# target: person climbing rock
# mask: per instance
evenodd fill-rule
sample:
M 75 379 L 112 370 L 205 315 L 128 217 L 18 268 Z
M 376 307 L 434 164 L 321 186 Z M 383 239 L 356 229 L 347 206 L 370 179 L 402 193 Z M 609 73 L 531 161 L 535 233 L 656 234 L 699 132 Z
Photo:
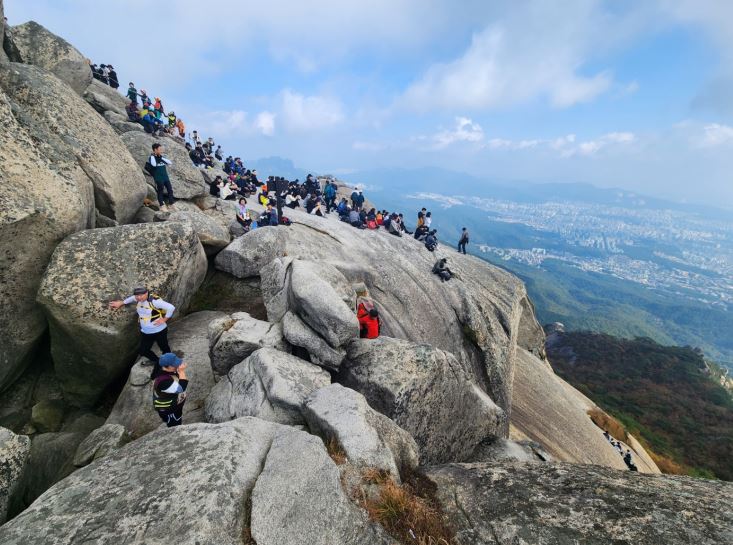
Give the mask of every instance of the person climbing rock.
M 360 338 L 374 339 L 379 337 L 381 326 L 379 314 L 376 308 L 367 309 L 363 304 L 360 303 L 357 316 L 360 326 Z
M 452 278 L 453 274 L 447 266 L 447 258 L 442 258 L 436 262 L 432 269 L 432 273 L 437 275 L 441 278 L 441 282 L 444 282 Z
M 466 246 L 469 241 L 469 233 L 466 227 L 462 228 L 461 236 L 458 243 L 458 252 L 461 253 L 466 254 Z
M 425 238 L 424 245 L 429 251 L 433 252 L 437 249 L 438 243 L 437 234 L 437 230 L 431 230 Z M 427 228 L 427 225 L 424 226 Z
M 141 286 L 134 288 L 132 295 L 122 300 L 111 301 L 108 306 L 115 310 L 129 304 L 136 303 L 138 318 L 142 336 L 138 353 L 157 366 L 160 358 L 152 350 L 153 344 L 157 344 L 163 354 L 171 352 L 167 337 L 167 322 L 172 316 L 175 310 L 174 306 L 148 291 L 147 287 Z
M 170 160 L 163 156 L 163 147 L 156 142 L 152 147 L 153 152 L 148 161 L 152 168 L 152 175 L 156 185 L 157 196 L 161 211 L 167 211 L 164 198 L 167 190 L 167 197 L 169 206 L 174 207 L 174 196 L 168 173 L 166 167 L 172 164 Z
M 161 356 L 153 372 L 153 405 L 161 419 L 169 427 L 182 425 L 182 413 L 186 395 L 186 390 L 188 383 L 186 372 L 187 365 L 175 353 L 167 353 Z

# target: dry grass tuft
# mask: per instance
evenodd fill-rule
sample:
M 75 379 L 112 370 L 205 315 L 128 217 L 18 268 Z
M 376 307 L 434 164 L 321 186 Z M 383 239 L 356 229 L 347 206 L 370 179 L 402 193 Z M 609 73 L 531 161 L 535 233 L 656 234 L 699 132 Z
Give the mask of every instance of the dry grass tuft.
M 609 432 L 609 434 L 617 440 L 627 443 L 628 439 L 627 433 L 625 427 L 617 420 L 613 417 L 609 415 L 599 408 L 589 409 L 588 414 L 593 422 L 600 428 Z
M 327 451 L 329 455 L 336 465 L 344 465 L 347 461 L 347 457 L 345 452 L 343 448 L 335 437 L 331 437 L 325 444 Z
M 454 538 L 434 500 L 418 495 L 416 483 L 411 484 L 406 482 L 399 485 L 384 472 L 376 469 L 367 469 L 362 472 L 362 478 L 365 483 L 375 485 L 379 491 L 369 497 L 363 494 L 355 499 L 367 512 L 371 520 L 382 525 L 389 534 L 403 544 L 430 545 L 455 545 Z

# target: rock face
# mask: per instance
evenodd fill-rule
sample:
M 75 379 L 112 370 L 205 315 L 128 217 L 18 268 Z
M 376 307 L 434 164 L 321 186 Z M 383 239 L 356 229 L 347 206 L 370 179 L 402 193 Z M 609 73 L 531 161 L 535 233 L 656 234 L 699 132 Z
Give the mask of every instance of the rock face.
M 243 532 L 249 518 L 246 506 L 278 426 L 254 419 L 242 419 L 221 425 L 194 425 L 160 431 L 138 440 L 79 470 L 49 490 L 28 509 L 0 529 L 0 542 L 6 545 L 33 543 L 61 544 L 87 543 L 168 543 L 172 535 L 185 536 L 184 542 L 205 545 L 241 543 Z
M 368 404 L 364 396 L 355 391 L 337 384 L 332 384 L 314 392 L 305 400 L 304 415 L 310 431 L 319 435 L 325 442 L 335 439 L 344 451 L 349 462 L 360 467 L 377 468 L 388 473 L 399 483 L 401 475 L 416 468 L 419 463 L 419 454 L 417 445 L 410 435 L 388 418 L 372 409 Z
M 34 66 L 11 64 L 5 69 L 0 69 L 0 84 L 7 95 L 23 109 L 23 113 L 33 118 L 34 126 L 44 131 L 44 144 L 56 150 L 61 149 L 75 161 L 94 185 L 94 205 L 102 214 L 121 223 L 129 223 L 142 203 L 145 196 L 144 176 L 135 167 L 135 163 L 110 126 L 101 118 L 91 112 L 82 99 L 72 93 L 56 79 Z
M 5 302 L 4 310 L 0 318 L 0 336 L 4 341 L 0 346 L 0 389 L 8 386 L 20 373 L 26 365 L 38 340 L 47 326 L 41 310 L 35 302 L 35 296 L 45 267 L 56 245 L 66 236 L 79 230 L 94 226 L 94 197 L 92 184 L 66 143 L 49 134 L 48 127 L 25 114 L 22 107 L 10 99 L 3 91 L 4 77 L 0 75 L 0 123 L 4 129 L 0 133 L 0 278 L 0 295 Z M 6 63 L 0 67 L 0 74 L 6 74 L 13 64 Z M 60 84 L 56 81 L 51 89 L 57 89 Z
M 457 541 L 464 545 L 502 545 L 512 543 L 530 543 L 540 545 L 630 543 L 641 545 L 679 545 L 693 543 L 703 545 L 730 543 L 733 539 L 733 484 L 682 477 L 650 477 L 593 466 L 575 466 L 567 464 L 516 464 L 456 464 L 428 469 L 427 476 L 437 487 L 436 495 L 448 519 L 457 531 Z
M 430 345 L 455 355 L 469 373 L 473 382 L 490 395 L 499 406 L 510 411 L 515 352 L 526 295 L 525 287 L 517 278 L 474 257 L 459 255 L 442 247 L 434 254 L 426 251 L 420 243 L 410 237 L 395 237 L 381 230 L 375 231 L 358 230 L 334 217 L 321 218 L 295 211 L 287 213 L 293 222 L 292 226 L 259 229 L 236 239 L 217 256 L 216 267 L 239 277 L 260 275 L 270 321 L 279 321 L 290 308 L 277 295 L 289 280 L 289 260 L 305 260 L 329 265 L 336 269 L 351 283 L 364 283 L 381 314 L 384 335 Z M 451 282 L 443 284 L 430 272 L 435 260 L 444 256 L 449 258 L 449 266 L 457 275 Z
M 111 452 L 119 449 L 130 441 L 130 437 L 124 427 L 118 424 L 105 424 L 91 432 L 82 443 L 78 447 L 73 459 L 74 466 L 81 467 L 87 465 L 96 459 L 101 458 L 107 455 Z
M 351 342 L 337 381 L 363 394 L 371 407 L 392 419 L 397 424 L 412 435 L 420 449 L 421 463 L 430 464 L 466 460 L 481 441 L 501 435 L 506 418 L 504 412 L 470 379 L 469 375 L 454 356 L 428 345 L 411 343 L 407 341 L 383 337 L 373 340 L 360 339 Z
M 279 433 L 275 436 L 262 472 L 252 494 L 251 534 L 257 545 L 277 545 L 303 543 L 318 545 L 372 545 L 389 544 L 393 542 L 380 528 L 369 522 L 365 512 L 361 511 L 346 497 L 339 479 L 339 470 L 329 457 L 321 440 L 303 432 L 290 431 Z
M 78 95 L 82 96 L 86 90 L 91 84 L 93 79 L 90 67 L 86 62 L 81 62 L 68 59 L 60 60 L 50 71 L 59 79 L 65 83 L 75 91 Z
M 56 372 L 68 401 L 81 406 L 93 404 L 108 385 L 122 374 L 133 360 L 139 343 L 138 325 L 133 317 L 134 305 L 125 310 L 113 311 L 107 308 L 107 302 L 128 295 L 135 285 L 143 284 L 182 311 L 204 279 L 207 265 L 204 250 L 191 226 L 176 222 L 167 224 L 142 224 L 87 231 L 70 236 L 58 246 L 46 271 L 37 298 L 50 320 L 51 346 Z
M 231 369 L 226 377 L 217 383 L 206 401 L 205 410 L 207 422 L 221 422 L 245 416 L 253 416 L 281 424 L 300 425 L 305 423 L 302 414 L 302 408 L 306 399 L 313 391 L 330 384 L 330 375 L 324 370 L 294 356 L 269 348 L 260 348 L 244 361 Z
M 201 211 L 177 211 L 170 214 L 166 221 L 175 221 L 189 223 L 192 225 L 206 251 L 207 255 L 213 255 L 228 245 L 230 241 L 229 231 Z
M 91 84 L 84 90 L 83 98 L 99 113 L 103 115 L 107 112 L 111 112 L 123 116 L 127 119 L 126 108 L 128 102 L 122 95 L 112 88 L 105 84 L 97 80 L 92 80 Z
M 52 71 L 56 65 L 63 61 L 69 61 L 86 64 L 88 73 L 90 70 L 86 59 L 81 53 L 65 40 L 50 32 L 45 28 L 34 21 L 12 27 L 12 34 L 14 43 L 21 55 L 23 62 L 41 67 L 47 70 Z
M 538 443 L 557 460 L 577 463 L 601 465 L 622 470 L 627 469 L 621 457 L 602 435 L 602 431 L 592 422 L 587 413 L 595 405 L 578 391 L 554 374 L 550 366 L 525 350 L 518 348 L 514 386 L 514 406 L 511 419 L 513 425 L 522 435 Z M 642 472 L 648 468 L 639 466 Z
M 141 124 L 129 122 L 126 115 L 122 115 L 114 111 L 108 110 L 103 115 L 105 119 L 115 130 L 119 134 L 132 131 L 144 132 L 144 129 Z
M 285 338 L 291 345 L 303 348 L 308 352 L 312 362 L 323 367 L 334 371 L 338 370 L 346 354 L 346 350 L 342 348 L 334 349 L 319 335 L 293 312 L 288 311 L 284 316 L 282 321 L 283 333 Z
M 27 436 L 17 435 L 4 428 L 0 428 L 0 525 L 6 521 L 10 501 L 16 491 L 17 484 L 21 478 L 29 457 L 31 441 Z
M 188 365 L 187 374 L 189 378 L 186 402 L 184 406 L 184 424 L 202 421 L 204 401 L 214 386 L 214 376 L 212 372 L 209 357 L 208 325 L 226 315 L 218 312 L 204 311 L 191 314 L 180 320 L 172 322 L 169 329 L 169 341 L 172 350 L 179 354 Z M 161 424 L 161 420 L 152 407 L 152 382 L 150 378 L 151 367 L 138 361 L 131 370 L 128 379 L 107 420 L 107 424 L 118 424 L 123 426 L 134 439 L 156 430 Z
M 165 155 L 172 161 L 172 165 L 167 167 L 175 198 L 182 199 L 193 199 L 208 192 L 201 171 L 193 165 L 184 146 L 170 138 L 156 138 L 144 132 L 133 131 L 122 134 L 120 137 L 137 163 L 141 170 L 152 153 L 152 145 L 157 142 L 163 146 Z M 154 185 L 152 178 L 147 176 L 148 184 Z
M 287 346 L 283 341 L 282 326 L 253 318 L 246 312 L 235 313 L 212 324 L 209 333 L 211 364 L 214 373 L 218 375 L 225 375 L 234 367 L 260 348 L 267 347 L 285 351 Z

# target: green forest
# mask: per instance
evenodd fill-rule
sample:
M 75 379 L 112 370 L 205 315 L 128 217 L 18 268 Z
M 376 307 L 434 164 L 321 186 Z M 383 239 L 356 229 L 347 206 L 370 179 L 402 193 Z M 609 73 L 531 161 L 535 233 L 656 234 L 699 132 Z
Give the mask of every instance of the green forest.
M 733 480 L 733 399 L 728 391 L 711 379 L 701 352 L 688 347 L 663 346 L 648 338 L 625 339 L 603 334 L 584 332 L 567 332 L 551 336 L 548 345 L 548 358 L 558 374 L 623 423 L 630 432 L 638 437 L 655 452 L 679 464 L 687 474 L 703 477 Z

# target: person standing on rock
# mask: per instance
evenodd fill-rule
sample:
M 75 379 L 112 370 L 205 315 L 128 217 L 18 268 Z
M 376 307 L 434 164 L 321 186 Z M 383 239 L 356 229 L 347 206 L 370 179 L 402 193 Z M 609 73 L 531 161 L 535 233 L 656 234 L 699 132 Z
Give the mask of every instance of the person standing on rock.
M 148 161 L 152 168 L 152 175 L 156 185 L 157 196 L 161 211 L 167 211 L 164 198 L 167 190 L 168 205 L 174 208 L 174 197 L 172 188 L 167 170 L 167 166 L 172 164 L 170 160 L 163 156 L 163 148 L 158 142 L 152 145 L 153 152 Z
M 142 336 L 138 353 L 149 360 L 157 366 L 160 359 L 152 350 L 152 345 L 157 343 L 163 355 L 171 352 L 167 337 L 167 322 L 172 316 L 175 310 L 174 306 L 160 298 L 150 294 L 146 287 L 140 286 L 133 289 L 133 295 L 123 300 L 117 300 L 109 302 L 109 307 L 116 310 L 125 305 L 136 303 L 138 317 Z
M 188 381 L 186 374 L 186 363 L 174 353 L 167 353 L 162 355 L 153 372 L 153 405 L 163 422 L 169 427 L 182 425 L 182 413 L 185 400 Z
M 469 233 L 466 227 L 462 228 L 461 236 L 458 243 L 458 252 L 461 253 L 466 254 L 466 246 L 469 241 Z

